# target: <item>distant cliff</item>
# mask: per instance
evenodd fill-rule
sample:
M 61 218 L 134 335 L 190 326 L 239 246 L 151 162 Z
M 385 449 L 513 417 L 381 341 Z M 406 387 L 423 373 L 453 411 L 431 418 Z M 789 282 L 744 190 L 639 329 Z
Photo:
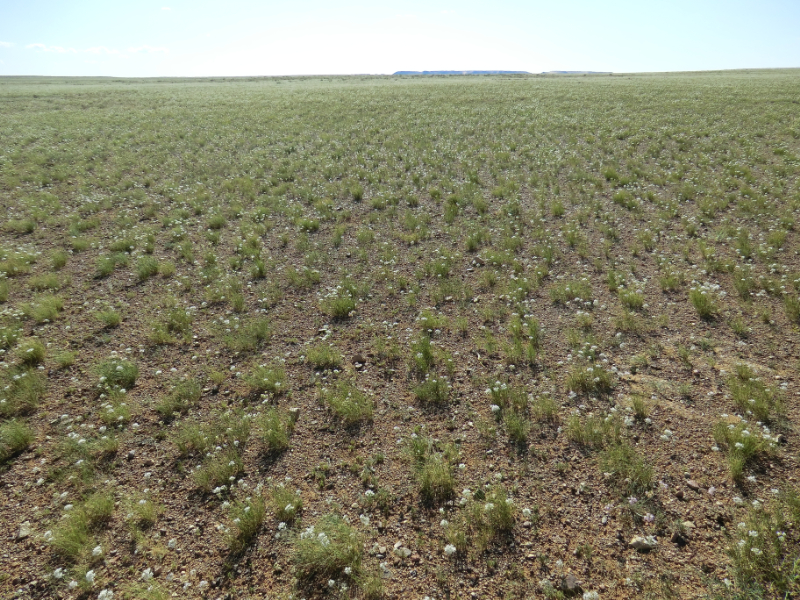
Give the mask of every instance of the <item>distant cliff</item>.
M 525 71 L 512 71 L 490 70 L 469 70 L 461 71 L 450 70 L 446 71 L 399 71 L 394 73 L 394 75 L 473 75 L 496 74 L 531 74 Z

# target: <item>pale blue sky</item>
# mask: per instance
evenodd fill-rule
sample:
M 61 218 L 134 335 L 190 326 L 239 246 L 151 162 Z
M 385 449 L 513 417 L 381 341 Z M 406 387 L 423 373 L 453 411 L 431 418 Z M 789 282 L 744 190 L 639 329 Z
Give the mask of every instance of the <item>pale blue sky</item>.
M 244 0 L 223 2 L 201 0 L 115 1 L 84 0 L 0 0 L 0 75 L 228 76 L 355 73 L 390 73 L 398 70 L 483 69 L 524 70 L 532 72 L 555 70 L 588 70 L 623 72 L 800 67 L 800 0 L 684 0 L 530 1 L 414 0 L 403 2 L 298 0 L 286 2 Z

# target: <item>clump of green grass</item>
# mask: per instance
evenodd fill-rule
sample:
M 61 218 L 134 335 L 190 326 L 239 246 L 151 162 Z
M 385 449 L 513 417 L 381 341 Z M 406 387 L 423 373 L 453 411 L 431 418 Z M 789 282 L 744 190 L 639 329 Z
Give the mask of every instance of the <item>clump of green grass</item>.
M 731 538 L 727 553 L 731 560 L 731 586 L 724 591 L 729 597 L 744 598 L 791 598 L 797 588 L 797 583 L 800 578 L 800 549 L 798 525 L 800 521 L 800 494 L 793 488 L 783 490 L 764 505 L 750 506 L 745 516 L 731 532 Z
M 357 297 L 352 286 L 339 286 L 336 291 L 329 295 L 323 300 L 322 307 L 324 312 L 335 319 L 342 320 L 348 318 L 356 308 L 357 302 Z
M 631 335 L 637 336 L 641 336 L 651 331 L 654 326 L 650 320 L 632 311 L 625 310 L 622 314 L 614 319 L 614 326 L 617 331 Z
M 14 351 L 21 364 L 27 367 L 33 367 L 39 365 L 44 362 L 45 354 L 45 347 L 38 339 L 28 339 L 20 342 Z
M 136 247 L 136 241 L 132 238 L 123 238 L 112 241 L 109 245 L 109 249 L 113 252 L 124 253 L 128 253 L 133 251 Z
M 639 421 L 644 421 L 649 415 L 650 409 L 644 397 L 638 394 L 634 394 L 631 398 L 631 407 L 633 410 L 635 419 Z
M 435 355 L 429 335 L 422 335 L 416 340 L 412 342 L 411 347 L 412 361 L 415 369 L 419 375 L 427 375 L 435 363 Z
M 182 459 L 190 456 L 201 457 L 207 454 L 210 449 L 229 445 L 241 449 L 245 446 L 250 436 L 251 420 L 248 416 L 235 412 L 231 413 L 225 413 L 213 416 L 209 423 L 183 421 L 178 428 L 173 438 Z
M 768 423 L 782 415 L 784 410 L 782 400 L 778 391 L 768 386 L 746 365 L 740 364 L 735 366 L 735 374 L 728 379 L 728 383 L 734 403 L 743 413 L 753 417 L 758 421 Z
M 566 382 L 566 386 L 568 390 L 578 393 L 589 394 L 608 394 L 613 390 L 614 384 L 614 380 L 612 374 L 600 365 L 596 364 L 588 366 L 576 366 L 568 376 Z
M 73 563 L 81 561 L 88 561 L 92 559 L 91 552 L 96 545 L 94 535 L 99 530 L 108 525 L 113 515 L 115 501 L 113 492 L 96 492 L 80 505 L 73 508 L 61 522 L 53 529 L 50 543 L 58 555 L 67 561 Z
M 118 267 L 127 265 L 129 261 L 128 255 L 118 252 L 117 252 L 98 258 L 96 264 L 96 278 L 104 278 L 110 276 Z
M 120 314 L 116 311 L 112 309 L 102 310 L 95 313 L 96 318 L 102 323 L 104 327 L 109 329 L 117 327 L 121 322 L 122 319 Z
M 178 382 L 169 394 L 156 404 L 155 410 L 161 416 L 163 420 L 167 421 L 172 419 L 188 410 L 198 402 L 202 393 L 200 385 L 195 379 L 188 379 Z
M 170 261 L 163 261 L 158 264 L 158 274 L 165 278 L 170 278 L 174 276 L 176 272 L 176 266 L 174 262 Z
M 303 502 L 299 491 L 293 491 L 282 485 L 277 485 L 270 489 L 269 497 L 272 510 L 275 517 L 279 522 L 283 522 L 288 524 L 292 524 L 298 519 L 303 508 Z
M 33 290 L 38 292 L 50 290 L 59 290 L 62 286 L 62 282 L 56 274 L 52 273 L 46 273 L 33 276 L 29 279 L 28 284 Z
M 356 581 L 362 573 L 363 541 L 357 530 L 337 515 L 326 515 L 298 534 L 293 541 L 291 559 L 295 569 L 295 574 L 301 585 L 324 589 L 328 580 Z
M 191 337 L 191 326 L 193 319 L 191 312 L 181 307 L 175 307 L 168 309 L 160 321 L 154 324 L 153 328 L 149 336 L 149 341 L 154 345 L 174 344 L 179 340 L 174 336 L 179 336 L 186 342 L 190 341 Z
M 131 417 L 131 411 L 129 405 L 124 400 L 125 396 L 121 394 L 114 394 L 112 391 L 111 398 L 101 405 L 99 413 L 100 420 L 107 426 L 123 426 L 128 423 Z
M 542 394 L 533 398 L 530 403 L 530 409 L 532 417 L 539 422 L 557 423 L 559 419 L 559 405 L 551 395 L 547 394 Z
M 22 329 L 18 326 L 10 325 L 8 326 L 0 327 L 0 349 L 5 350 L 12 348 L 17 344 L 22 334 Z
M 251 396 L 260 396 L 266 394 L 274 396 L 278 396 L 287 392 L 288 388 L 285 370 L 280 367 L 268 367 L 265 365 L 260 365 L 252 369 L 244 378 L 245 382 L 249 386 Z
M 69 256 L 65 251 L 61 250 L 57 250 L 52 253 L 51 258 L 51 262 L 53 270 L 59 271 L 67 264 Z
M 14 457 L 20 454 L 26 450 L 34 439 L 34 432 L 23 421 L 11 420 L 0 424 L 0 464 L 4 464 Z
M 526 415 L 517 412 L 511 411 L 503 415 L 504 422 L 507 434 L 510 441 L 520 447 L 524 447 L 527 443 L 531 427 L 530 421 Z
M 239 450 L 235 447 L 230 447 L 216 452 L 205 459 L 200 467 L 193 474 L 193 478 L 198 488 L 206 493 L 227 491 L 244 470 L 244 465 Z
M 95 369 L 98 375 L 101 386 L 109 388 L 115 388 L 130 389 L 134 386 L 139 373 L 138 367 L 134 362 L 118 358 L 110 358 L 99 363 Z
M 31 414 L 36 410 L 46 391 L 46 378 L 35 369 L 25 369 L 12 375 L 6 379 L 0 379 L 3 384 L 0 388 L 0 416 L 6 418 Z
M 784 307 L 786 315 L 789 321 L 794 324 L 800 324 L 800 299 L 792 295 L 786 295 L 784 301 Z
M 59 315 L 63 309 L 64 303 L 61 298 L 54 296 L 41 296 L 33 303 L 24 305 L 22 309 L 25 316 L 33 320 L 38 324 L 54 321 Z
M 294 414 L 273 407 L 269 407 L 264 413 L 257 418 L 258 436 L 268 454 L 274 454 L 282 452 L 289 448 L 291 436 L 294 430 L 295 422 Z
M 574 302 L 584 304 L 593 302 L 593 292 L 590 284 L 587 280 L 581 279 L 556 284 L 550 290 L 550 296 L 552 301 L 557 304 L 564 304 Z
M 736 424 L 725 421 L 719 421 L 714 427 L 714 439 L 719 446 L 726 451 L 729 468 L 732 479 L 737 482 L 741 482 L 748 466 L 760 459 L 766 458 L 775 453 L 776 443 L 770 431 L 764 426 L 752 425 L 742 422 Z
M 428 373 L 423 381 L 414 387 L 414 393 L 417 400 L 424 405 L 442 405 L 448 401 L 450 394 L 451 386 L 447 377 L 443 376 L 432 375 Z
M 287 269 L 287 279 L 290 285 L 297 288 L 304 289 L 311 288 L 316 285 L 321 281 L 321 276 L 318 270 L 305 267 L 300 270 L 293 268 Z
M 644 304 L 644 297 L 642 293 L 628 288 L 619 288 L 618 296 L 622 305 L 629 310 L 638 311 L 642 309 Z
M 272 329 L 270 321 L 267 317 L 257 317 L 245 321 L 237 330 L 225 333 L 223 336 L 223 342 L 229 349 L 239 352 L 251 352 L 256 350 L 265 342 L 269 340 L 272 334 Z
M 240 554 L 253 544 L 258 535 L 266 515 L 266 500 L 258 494 L 243 500 L 238 500 L 233 503 L 230 512 L 230 516 L 233 526 L 229 530 L 227 538 L 228 549 L 233 554 Z
M 615 485 L 618 492 L 623 496 L 634 496 L 638 494 L 643 494 L 651 488 L 654 477 L 653 467 L 631 446 L 625 442 L 619 442 L 608 447 L 600 456 L 600 465 L 603 472 L 611 474 L 610 482 Z
M 343 363 L 343 358 L 340 352 L 331 345 L 322 343 L 308 348 L 306 356 L 307 360 L 315 370 L 329 370 L 340 369 Z
M 617 443 L 620 439 L 620 425 L 618 419 L 611 417 L 588 416 L 583 420 L 577 415 L 573 415 L 566 421 L 566 433 L 569 439 L 583 447 L 595 449 L 603 448 L 610 444 Z
M 674 292 L 680 289 L 685 283 L 685 278 L 684 274 L 677 271 L 668 271 L 659 277 L 659 284 L 663 292 Z
M 156 502 L 148 495 L 138 495 L 131 499 L 126 503 L 128 508 L 126 518 L 128 525 L 138 531 L 143 531 L 151 529 L 153 527 L 164 510 L 163 506 Z
M 30 219 L 15 219 L 7 221 L 6 225 L 6 229 L 10 232 L 20 235 L 24 235 L 32 233 L 35 228 L 35 222 Z
M 136 275 L 139 281 L 144 281 L 158 274 L 159 268 L 159 264 L 157 259 L 151 256 L 143 256 L 137 261 L 135 269 Z
M 429 505 L 439 504 L 452 498 L 455 490 L 455 480 L 452 467 L 452 449 L 439 450 L 433 440 L 415 434 L 409 441 L 407 451 L 411 458 L 413 470 L 418 484 L 419 492 L 423 502 Z
M 343 380 L 331 388 L 323 388 L 321 395 L 321 399 L 330 409 L 338 420 L 345 426 L 351 426 L 372 420 L 374 407 L 372 399 L 364 392 L 360 390 L 349 381 Z
M 712 290 L 705 287 L 697 287 L 691 289 L 689 293 L 689 299 L 692 305 L 695 309 L 700 317 L 705 320 L 712 320 L 716 318 L 719 313 L 719 307 Z
M 484 553 L 492 543 L 511 536 L 516 520 L 516 507 L 503 487 L 496 486 L 486 491 L 480 490 L 461 499 L 462 508 L 458 517 L 445 526 L 445 538 L 456 550 L 456 556 L 465 559 L 471 552 L 478 556 Z

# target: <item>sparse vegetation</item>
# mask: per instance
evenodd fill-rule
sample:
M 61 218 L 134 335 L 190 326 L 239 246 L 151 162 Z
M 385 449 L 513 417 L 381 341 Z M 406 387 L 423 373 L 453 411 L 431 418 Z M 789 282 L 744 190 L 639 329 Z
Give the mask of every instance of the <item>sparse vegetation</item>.
M 189 80 L 2 79 L 0 196 L 6 214 L 0 231 L 0 522 L 10 541 L 0 553 L 0 596 L 96 598 L 102 589 L 128 598 L 231 597 L 265 589 L 275 597 L 561 597 L 569 573 L 579 578 L 587 596 L 785 598 L 797 596 L 797 501 L 790 487 L 797 450 L 797 334 L 800 323 L 800 169 L 799 81 L 794 70 L 656 75 L 525 75 L 393 78 L 344 77 Z M 659 547 L 638 557 L 627 541 L 652 535 Z

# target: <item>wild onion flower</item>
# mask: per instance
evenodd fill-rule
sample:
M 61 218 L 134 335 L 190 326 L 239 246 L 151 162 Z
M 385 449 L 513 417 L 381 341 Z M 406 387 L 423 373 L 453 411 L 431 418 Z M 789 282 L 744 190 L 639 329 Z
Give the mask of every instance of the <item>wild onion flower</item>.
M 93 585 L 95 577 L 95 572 L 94 570 L 90 570 L 86 572 L 85 577 L 86 581 L 91 585 Z
M 451 544 L 447 544 L 444 549 L 444 552 L 446 556 L 450 557 L 455 554 L 456 550 L 455 546 Z

